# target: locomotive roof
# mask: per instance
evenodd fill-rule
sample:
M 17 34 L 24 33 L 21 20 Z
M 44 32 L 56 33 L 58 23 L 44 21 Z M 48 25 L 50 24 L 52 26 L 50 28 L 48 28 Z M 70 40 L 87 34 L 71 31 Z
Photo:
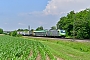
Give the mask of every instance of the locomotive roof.
M 39 31 L 32 31 L 35 32 L 46 32 L 46 30 L 41 30 Z

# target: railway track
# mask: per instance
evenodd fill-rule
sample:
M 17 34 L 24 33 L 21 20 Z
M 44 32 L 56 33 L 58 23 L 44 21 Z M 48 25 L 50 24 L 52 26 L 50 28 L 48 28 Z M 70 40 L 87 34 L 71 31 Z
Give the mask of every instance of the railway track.
M 42 38 L 52 40 L 65 40 L 70 41 L 83 42 L 90 42 L 90 39 L 82 39 L 84 40 L 77 39 L 65 38 L 60 38 L 48 37 L 37 37 L 29 36 L 27 37 L 34 38 Z

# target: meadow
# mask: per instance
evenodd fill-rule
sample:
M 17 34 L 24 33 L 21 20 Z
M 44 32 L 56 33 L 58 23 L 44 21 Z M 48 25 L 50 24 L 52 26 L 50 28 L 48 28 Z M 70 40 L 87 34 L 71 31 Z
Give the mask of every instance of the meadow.
M 24 37 L 15 37 L 3 35 L 1 35 L 0 38 L 0 60 L 89 60 L 90 58 L 90 42 L 75 42 L 69 41 L 59 40 L 40 38 Z
M 46 46 L 40 42 L 38 41 L 25 39 L 18 37 L 4 36 L 0 36 L 0 60 L 56 60 L 56 59 L 52 53 L 50 51 L 47 46 Z
M 53 56 L 56 56 L 62 59 L 63 60 L 90 60 L 90 42 L 77 42 L 73 41 L 59 40 L 52 39 L 40 38 L 36 38 L 28 37 L 30 38 L 26 37 L 29 39 L 33 39 L 38 41 L 42 43 L 43 43 L 43 44 L 48 46 L 50 51 L 53 52 L 51 53 L 55 55 Z

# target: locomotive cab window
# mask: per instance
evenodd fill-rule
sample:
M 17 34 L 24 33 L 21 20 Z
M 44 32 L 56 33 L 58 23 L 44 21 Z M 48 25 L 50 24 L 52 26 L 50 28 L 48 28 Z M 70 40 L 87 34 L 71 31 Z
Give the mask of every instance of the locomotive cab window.
M 61 33 L 65 33 L 65 31 L 63 30 L 61 30 Z

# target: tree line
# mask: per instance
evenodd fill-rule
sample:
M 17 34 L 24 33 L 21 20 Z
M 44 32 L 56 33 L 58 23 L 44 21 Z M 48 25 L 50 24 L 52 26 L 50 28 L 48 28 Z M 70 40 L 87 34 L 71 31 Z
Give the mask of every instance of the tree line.
M 52 26 L 50 30 L 53 30 L 53 29 L 63 29 L 63 30 L 66 30 L 66 36 L 70 36 L 70 37 L 73 37 L 74 36 L 75 38 L 78 38 L 78 39 L 90 39 L 90 9 L 86 9 L 79 12 L 76 12 L 76 13 L 74 11 L 71 11 L 69 13 L 68 12 L 67 15 L 60 18 L 60 20 L 57 22 L 56 26 Z M 41 26 L 36 28 L 36 31 L 38 31 L 38 30 L 44 30 L 43 26 Z M 18 29 L 17 31 L 29 31 L 29 29 Z M 3 29 L 0 28 L 0 34 L 2 34 L 3 33 Z M 34 29 L 32 29 L 30 31 L 34 31 Z M 56 26 L 58 26 L 56 27 Z
M 58 28 L 66 30 L 66 35 L 68 36 L 72 36 L 70 37 L 74 36 L 75 38 L 84 39 L 89 39 L 90 37 L 90 9 L 86 9 L 79 12 L 77 12 L 75 13 L 74 11 L 70 11 L 70 13 L 69 13 L 65 16 L 61 17 L 57 24 L 58 27 L 56 28 Z

